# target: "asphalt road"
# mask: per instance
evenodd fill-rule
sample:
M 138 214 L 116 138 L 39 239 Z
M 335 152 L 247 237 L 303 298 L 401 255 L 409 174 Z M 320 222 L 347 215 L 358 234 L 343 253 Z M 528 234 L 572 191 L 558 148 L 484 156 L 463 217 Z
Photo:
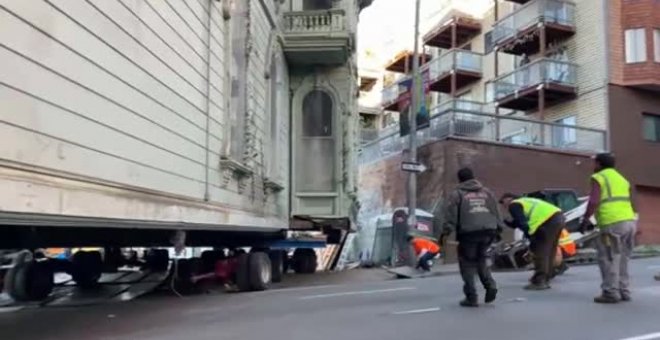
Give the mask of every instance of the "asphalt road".
M 217 294 L 180 298 L 157 296 L 124 303 L 77 308 L 55 308 L 31 309 L 10 313 L 0 313 L 0 339 L 248 339 L 289 340 L 296 339 L 369 340 L 488 339 L 583 340 L 587 339 L 636 340 L 660 339 L 660 282 L 653 281 L 653 275 L 660 270 L 660 259 L 635 260 L 632 267 L 634 301 L 615 305 L 596 305 L 591 300 L 599 291 L 598 269 L 594 266 L 574 267 L 554 282 L 552 291 L 529 292 L 522 289 L 530 273 L 501 273 L 496 275 L 501 293 L 495 304 L 474 309 L 465 309 L 457 305 L 462 293 L 459 276 L 449 276 L 421 279 L 349 283 L 337 285 L 292 288 L 245 294 Z

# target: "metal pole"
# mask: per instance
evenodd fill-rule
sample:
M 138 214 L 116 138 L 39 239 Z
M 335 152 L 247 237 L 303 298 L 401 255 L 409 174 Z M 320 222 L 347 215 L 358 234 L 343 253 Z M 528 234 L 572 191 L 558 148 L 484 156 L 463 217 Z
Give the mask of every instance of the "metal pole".
M 419 34 L 420 12 L 420 0 L 416 0 L 415 7 L 414 38 L 413 60 L 412 69 L 413 80 L 412 97 L 410 112 L 409 119 L 410 117 L 409 152 L 410 162 L 417 163 L 417 122 L 416 120 L 420 105 L 419 100 L 419 96 L 421 88 L 419 73 Z M 416 217 L 417 199 L 417 173 L 411 172 L 408 179 L 408 224 L 410 229 L 415 228 L 417 223 Z

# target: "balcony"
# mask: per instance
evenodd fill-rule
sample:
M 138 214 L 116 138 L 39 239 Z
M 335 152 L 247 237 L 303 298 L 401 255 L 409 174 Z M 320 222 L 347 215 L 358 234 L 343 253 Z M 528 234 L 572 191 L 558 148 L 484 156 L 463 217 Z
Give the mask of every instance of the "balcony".
M 283 14 L 284 52 L 289 63 L 297 65 L 342 65 L 348 60 L 353 40 L 349 31 L 344 10 L 338 9 L 328 10 L 289 12 Z
M 388 111 L 399 111 L 399 102 L 410 99 L 410 92 L 409 90 L 412 86 L 412 77 L 408 76 L 398 81 L 394 84 L 385 88 L 382 93 L 382 102 L 383 110 Z
M 437 58 L 431 60 L 428 64 L 424 66 L 424 71 L 428 71 L 428 78 L 429 86 L 431 91 L 446 93 L 452 93 L 452 77 L 455 77 L 455 90 L 462 88 L 481 79 L 482 77 L 482 55 L 470 51 L 454 49 Z
M 606 151 L 606 135 L 605 131 L 570 125 L 557 124 L 517 117 L 497 115 L 487 113 L 488 109 L 482 104 L 478 103 L 457 104 L 449 104 L 447 109 L 438 108 L 433 110 L 437 114 L 431 117 L 429 128 L 418 131 L 418 145 L 422 146 L 440 140 L 455 137 L 471 140 L 490 142 L 573 152 L 585 152 L 592 153 Z M 397 129 L 361 146 L 358 158 L 360 165 L 371 163 L 402 152 L 408 145 L 408 137 L 400 137 Z
M 492 37 L 494 45 L 502 52 L 519 55 L 525 54 L 533 55 L 539 52 L 543 44 L 547 45 L 551 42 L 564 40 L 575 34 L 575 4 L 561 0 L 536 0 L 526 4 L 516 11 L 503 18 L 494 25 Z
M 404 51 L 397 54 L 385 67 L 387 71 L 406 74 L 410 73 L 412 70 L 413 52 L 409 51 Z M 419 62 L 420 66 L 428 62 L 433 56 L 424 53 L 419 55 Z
M 443 18 L 443 20 L 423 37 L 423 41 L 426 45 L 446 49 L 456 48 L 465 44 L 481 32 L 482 26 L 478 20 L 472 18 L 465 14 L 457 14 L 451 13 L 450 16 Z
M 575 64 L 549 59 L 540 59 L 499 77 L 487 85 L 487 97 L 501 107 L 515 110 L 528 111 L 538 108 L 541 99 L 545 108 L 558 103 L 574 99 L 577 93 L 577 68 Z

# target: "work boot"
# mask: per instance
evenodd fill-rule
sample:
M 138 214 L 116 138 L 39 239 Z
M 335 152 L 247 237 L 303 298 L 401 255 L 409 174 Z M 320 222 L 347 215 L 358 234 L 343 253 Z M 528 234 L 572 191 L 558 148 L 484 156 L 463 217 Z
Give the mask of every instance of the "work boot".
M 547 283 L 531 283 L 524 287 L 525 290 L 536 290 L 534 291 L 546 290 L 551 288 L 549 284 Z
M 469 296 L 471 297 L 467 297 L 459 302 L 460 306 L 467 307 L 478 307 L 478 300 L 477 296 Z
M 491 289 L 486 289 L 485 300 L 484 302 L 488 304 L 489 303 L 493 302 L 496 298 L 498 290 L 494 288 Z
M 613 296 L 609 294 L 604 293 L 599 296 L 595 297 L 594 300 L 595 303 L 606 304 L 615 304 L 621 301 L 618 298 Z
M 622 293 L 621 296 L 621 301 L 626 302 L 628 302 L 632 300 L 631 295 L 626 293 Z

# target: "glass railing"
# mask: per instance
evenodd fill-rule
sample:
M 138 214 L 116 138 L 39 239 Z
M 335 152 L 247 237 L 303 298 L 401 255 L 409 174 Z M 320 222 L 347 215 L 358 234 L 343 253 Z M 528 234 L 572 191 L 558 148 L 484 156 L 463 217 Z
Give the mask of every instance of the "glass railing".
M 525 5 L 519 9 L 500 20 L 494 25 L 492 37 L 494 44 L 498 44 L 515 36 L 517 32 L 522 31 L 540 22 L 549 23 L 554 23 L 566 26 L 575 26 L 575 4 L 567 1 L 557 0 L 535 0 Z
M 601 152 L 606 150 L 606 136 L 605 131 L 569 125 L 565 125 L 539 121 L 516 117 L 474 112 L 468 110 L 454 109 L 441 109 L 442 105 L 431 110 L 438 113 L 430 118 L 430 126 L 417 132 L 419 146 L 450 137 L 455 137 L 517 145 L 521 145 L 579 152 Z M 408 137 L 400 137 L 398 131 L 394 131 L 362 146 L 359 156 L 360 165 L 371 163 L 394 155 L 407 148 Z M 476 104 L 471 108 L 478 108 Z
M 551 83 L 573 87 L 577 87 L 577 65 L 567 62 L 560 61 L 552 59 L 540 59 L 501 76 L 487 84 L 486 89 L 487 92 L 486 97 L 489 102 L 498 100 L 513 94 L 517 92 L 540 84 Z
M 409 76 L 401 79 L 397 80 L 395 84 L 385 87 L 382 92 L 382 106 L 386 107 L 398 101 L 401 95 L 405 94 L 407 90 L 406 86 L 402 85 L 403 82 L 409 81 L 410 77 Z
M 427 64 L 423 66 L 423 70 L 428 69 L 430 79 L 433 80 L 453 70 L 465 71 L 478 73 L 482 73 L 482 55 L 474 52 L 463 50 L 454 49 L 432 60 Z

